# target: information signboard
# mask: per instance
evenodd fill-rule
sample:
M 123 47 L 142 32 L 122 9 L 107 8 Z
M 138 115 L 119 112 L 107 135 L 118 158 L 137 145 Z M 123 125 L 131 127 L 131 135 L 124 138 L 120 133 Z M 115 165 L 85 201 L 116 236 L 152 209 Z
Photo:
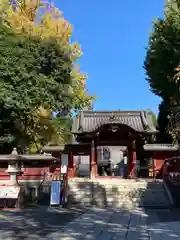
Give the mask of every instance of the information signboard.
M 51 186 L 51 192 L 50 199 L 50 203 L 51 207 L 53 205 L 60 205 L 61 201 L 61 189 L 62 181 L 52 181 Z

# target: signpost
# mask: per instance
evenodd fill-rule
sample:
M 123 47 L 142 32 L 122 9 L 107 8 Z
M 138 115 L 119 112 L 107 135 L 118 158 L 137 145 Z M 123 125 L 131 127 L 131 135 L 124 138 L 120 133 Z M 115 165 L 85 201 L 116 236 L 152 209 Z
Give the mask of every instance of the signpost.
M 54 173 L 52 176 L 51 189 L 50 202 L 50 206 L 60 206 L 60 205 L 64 206 L 67 202 L 67 166 L 65 165 L 63 166 L 61 166 L 61 173 Z
M 53 206 L 53 205 L 55 206 L 60 205 L 61 201 L 61 185 L 62 181 L 58 180 L 53 180 L 51 184 L 51 192 L 50 201 L 50 205 Z

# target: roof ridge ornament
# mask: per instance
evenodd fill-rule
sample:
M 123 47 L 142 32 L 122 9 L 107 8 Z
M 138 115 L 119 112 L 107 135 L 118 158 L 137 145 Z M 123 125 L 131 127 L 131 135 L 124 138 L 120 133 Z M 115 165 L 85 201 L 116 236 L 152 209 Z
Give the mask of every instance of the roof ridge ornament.
M 18 148 L 14 147 L 11 153 L 11 155 L 18 155 L 17 149 Z
M 116 117 L 115 113 L 112 112 L 111 116 L 109 116 L 109 120 L 111 121 L 115 121 L 117 119 L 117 115 Z
M 111 116 L 110 115 L 109 120 L 115 120 L 115 116 Z

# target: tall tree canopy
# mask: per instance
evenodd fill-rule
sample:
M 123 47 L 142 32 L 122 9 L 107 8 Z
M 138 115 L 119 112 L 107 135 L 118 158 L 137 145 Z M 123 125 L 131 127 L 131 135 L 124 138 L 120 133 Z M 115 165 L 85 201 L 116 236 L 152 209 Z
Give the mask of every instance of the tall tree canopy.
M 165 15 L 164 19 L 158 19 L 154 21 L 153 30 L 150 36 L 149 41 L 149 45 L 147 49 L 147 52 L 144 64 L 145 69 L 148 77 L 147 79 L 152 91 L 157 95 L 165 99 L 171 99 L 174 101 L 180 101 L 179 87 L 177 82 L 174 78 L 175 72 L 175 68 L 179 66 L 180 60 L 180 10 L 177 6 L 175 7 L 174 5 L 176 1 L 174 0 L 172 1 L 168 1 L 167 5 L 165 9 Z
M 77 42 L 73 43 L 71 41 L 72 31 L 72 27 L 70 23 L 63 18 L 62 12 L 53 5 L 51 1 L 37 0 L 0 0 L 0 12 L 5 24 L 10 27 L 14 29 L 17 33 L 24 34 L 31 36 L 37 36 L 42 39 L 46 39 L 53 38 L 67 51 L 69 56 L 71 60 L 74 64 L 74 68 L 71 72 L 71 77 L 73 81 L 73 86 L 72 90 L 73 98 L 74 110 L 78 110 L 78 109 L 90 104 L 91 100 L 95 98 L 95 96 L 91 96 L 88 92 L 86 88 L 86 84 L 87 74 L 82 73 L 79 66 L 77 66 L 76 61 L 82 56 L 82 52 L 80 47 Z
M 62 13 L 51 4 L 38 0 L 20 0 L 14 1 L 4 0 L 0 0 L 0 10 L 1 14 L 0 21 L 0 102 L 1 108 L 0 117 L 1 121 L 0 130 L 1 135 L 10 134 L 14 136 L 15 142 L 23 148 L 27 145 L 36 151 L 42 144 L 46 144 L 51 141 L 57 143 L 68 142 L 70 135 L 71 118 L 70 113 L 90 104 L 95 97 L 90 95 L 87 91 L 86 86 L 86 81 L 87 75 L 80 72 L 80 67 L 75 63 L 82 54 L 80 47 L 77 43 L 72 44 L 70 40 L 72 29 L 71 25 L 63 18 Z
M 72 63 L 68 56 L 62 50 L 57 43 L 56 40 L 44 40 L 42 41 L 37 38 L 28 38 L 25 36 L 18 36 L 5 26 L 1 24 L 0 27 L 0 95 L 0 101 L 1 111 L 0 115 L 1 121 L 1 135 L 7 134 L 11 133 L 17 141 L 25 142 L 29 143 L 39 137 L 43 138 L 41 125 L 43 127 L 43 131 L 47 134 L 46 130 L 53 112 L 57 112 L 63 109 L 71 110 L 72 104 L 72 98 L 67 94 L 66 85 L 71 86 L 71 79 L 70 74 L 72 66 Z
M 167 135 L 167 125 L 165 126 L 164 124 L 168 122 L 167 119 L 167 115 L 171 114 L 174 107 L 180 104 L 180 83 L 175 76 L 176 72 L 175 69 L 179 66 L 180 62 L 180 0 L 168 0 L 165 7 L 164 16 L 163 20 L 159 18 L 154 21 L 153 30 L 149 38 L 149 44 L 147 50 L 146 57 L 144 62 L 144 66 L 147 76 L 147 80 L 153 93 L 162 98 L 162 103 L 160 107 L 159 125 L 163 124 L 164 125 L 159 127 L 161 131 L 164 127 Z M 165 116 L 164 120 L 162 120 L 162 116 Z M 166 105 L 166 111 L 164 108 Z M 161 113 L 162 109 L 164 113 Z M 164 115 L 165 112 L 167 113 Z

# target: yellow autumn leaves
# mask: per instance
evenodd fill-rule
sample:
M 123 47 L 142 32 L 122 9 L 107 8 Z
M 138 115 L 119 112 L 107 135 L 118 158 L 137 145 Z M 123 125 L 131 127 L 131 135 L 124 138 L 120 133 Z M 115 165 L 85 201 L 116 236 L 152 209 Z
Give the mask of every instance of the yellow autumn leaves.
M 30 35 L 33 36 L 37 36 L 43 39 L 52 38 L 56 39 L 61 46 L 66 49 L 73 62 L 75 62 L 82 54 L 81 48 L 77 42 L 73 43 L 70 42 L 70 38 L 72 34 L 72 26 L 68 21 L 64 19 L 62 12 L 58 9 L 51 3 L 47 1 L 37 0 L 0 0 L 0 12 L 4 23 L 9 27 L 13 28 L 13 30 L 20 34 Z M 91 100 L 95 98 L 95 96 L 91 96 L 88 92 L 86 88 L 86 83 L 87 75 L 80 72 L 80 67 L 75 67 L 71 74 L 72 79 L 73 83 L 72 91 L 73 95 L 74 108 L 77 109 L 90 104 Z

